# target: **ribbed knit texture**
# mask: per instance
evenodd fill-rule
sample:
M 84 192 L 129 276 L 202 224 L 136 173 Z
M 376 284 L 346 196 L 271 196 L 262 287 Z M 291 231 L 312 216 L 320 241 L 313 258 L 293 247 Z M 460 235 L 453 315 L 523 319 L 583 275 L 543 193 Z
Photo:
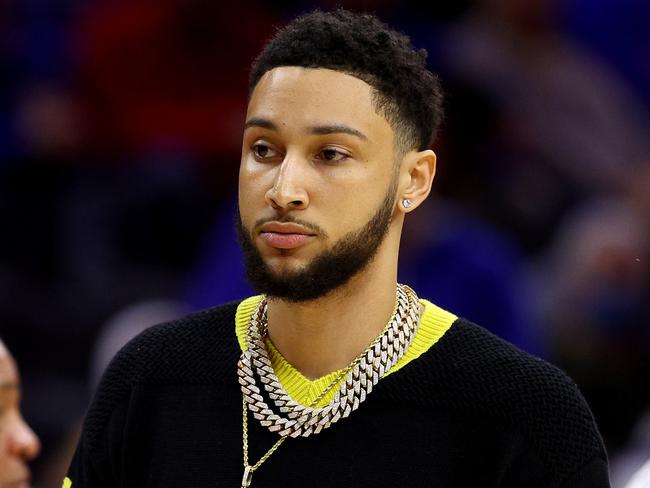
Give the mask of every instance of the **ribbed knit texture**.
M 574 383 L 560 370 L 515 348 L 473 323 L 458 318 L 434 345 L 380 381 L 357 411 L 316 436 L 287 440 L 253 477 L 253 488 L 288 487 L 375 487 L 444 488 L 471 487 L 492 488 L 608 488 L 607 457 L 592 415 Z M 237 380 L 237 361 L 241 352 L 234 329 L 237 304 L 232 303 L 147 329 L 118 353 L 107 370 L 86 417 L 80 442 L 68 474 L 74 488 L 90 487 L 151 488 L 239 486 L 242 474 L 241 394 Z M 250 458 L 254 463 L 278 438 L 249 415 Z
M 312 381 L 303 375 L 289 363 L 275 347 L 271 341 L 267 339 L 266 343 L 271 363 L 278 379 L 290 396 L 299 403 L 308 406 L 338 377 L 342 370 L 334 371 Z M 440 339 L 457 318 L 454 314 L 450 313 L 426 300 L 419 300 L 424 307 L 418 330 L 404 356 L 387 372 L 385 376 L 394 373 L 424 353 Z M 241 350 L 246 350 L 246 331 L 252 315 L 263 297 L 259 295 L 247 299 L 241 302 L 237 309 L 235 323 L 235 330 Z M 315 406 L 322 407 L 328 404 L 334 397 L 344 378 Z

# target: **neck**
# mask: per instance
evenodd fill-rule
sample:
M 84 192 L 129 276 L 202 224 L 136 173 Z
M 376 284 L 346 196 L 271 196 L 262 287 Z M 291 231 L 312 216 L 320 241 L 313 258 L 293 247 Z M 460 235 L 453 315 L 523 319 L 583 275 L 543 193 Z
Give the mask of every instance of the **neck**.
M 276 299 L 269 300 L 268 315 L 268 331 L 270 339 L 288 362 L 309 379 L 315 379 L 348 366 L 381 332 L 390 318 L 395 305 L 396 277 L 397 272 L 396 259 L 385 261 L 380 252 L 369 266 L 344 285 L 325 296 L 311 301 L 295 303 Z

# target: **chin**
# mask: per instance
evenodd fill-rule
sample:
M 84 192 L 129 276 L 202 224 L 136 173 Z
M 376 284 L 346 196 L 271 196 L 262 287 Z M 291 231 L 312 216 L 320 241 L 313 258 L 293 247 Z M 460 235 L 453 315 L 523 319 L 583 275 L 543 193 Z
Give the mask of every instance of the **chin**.
M 306 267 L 313 258 L 313 256 L 307 256 L 306 253 L 298 249 L 282 249 L 272 248 L 268 249 L 260 250 L 260 254 L 266 266 L 275 272 L 281 273 L 288 272 L 297 271 Z
M 285 257 L 279 257 L 266 259 L 265 264 L 272 275 L 276 280 L 286 279 L 288 275 L 298 274 L 301 270 L 305 269 L 305 264 L 300 260 L 287 256 Z

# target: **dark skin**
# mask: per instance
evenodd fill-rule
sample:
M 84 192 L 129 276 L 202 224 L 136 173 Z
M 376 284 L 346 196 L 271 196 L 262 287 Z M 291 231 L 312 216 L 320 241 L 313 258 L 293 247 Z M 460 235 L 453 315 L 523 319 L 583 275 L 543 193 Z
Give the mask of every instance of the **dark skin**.
M 15 362 L 4 344 L 0 340 L 0 488 L 28 488 L 30 481 L 30 473 L 27 462 L 37 456 L 40 450 L 40 443 L 37 437 L 23 419 L 19 408 L 20 400 L 20 386 L 18 373 Z

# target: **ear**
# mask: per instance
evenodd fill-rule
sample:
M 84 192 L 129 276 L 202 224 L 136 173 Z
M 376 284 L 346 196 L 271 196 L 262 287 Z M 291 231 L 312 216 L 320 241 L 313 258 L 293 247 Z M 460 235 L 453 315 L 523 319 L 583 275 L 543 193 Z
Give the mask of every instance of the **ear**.
M 408 153 L 404 156 L 400 170 L 400 182 L 397 195 L 398 208 L 403 212 L 407 213 L 418 207 L 429 195 L 436 170 L 436 155 L 431 149 L 417 152 L 413 151 Z

